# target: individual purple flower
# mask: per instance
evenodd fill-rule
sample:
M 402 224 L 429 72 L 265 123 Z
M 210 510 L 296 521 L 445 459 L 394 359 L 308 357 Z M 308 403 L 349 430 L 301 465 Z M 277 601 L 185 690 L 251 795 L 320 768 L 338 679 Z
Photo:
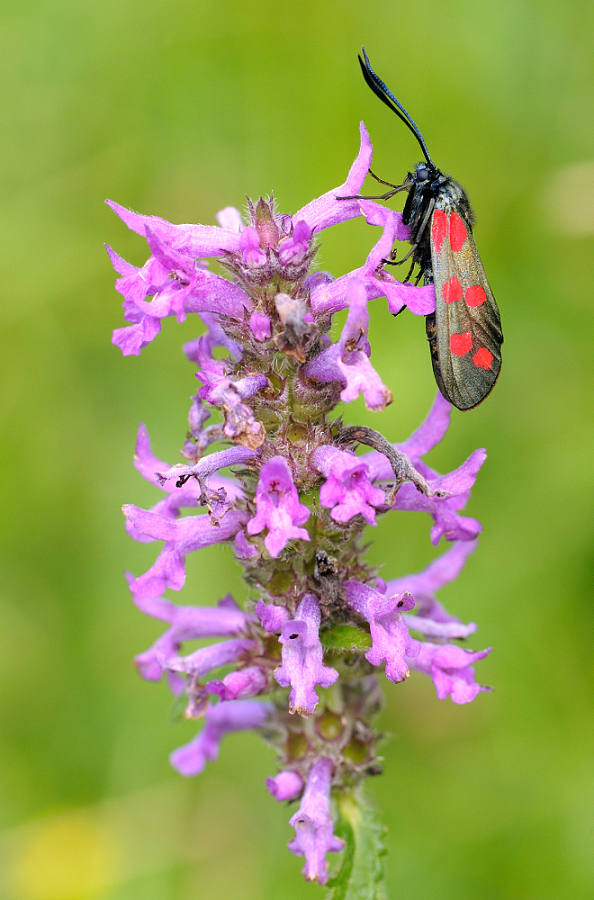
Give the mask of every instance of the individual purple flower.
M 292 232 L 290 236 L 281 241 L 279 248 L 279 257 L 284 264 L 291 264 L 298 265 L 304 260 L 309 251 L 309 244 L 312 233 L 310 226 L 303 220 L 294 221 Z
M 438 392 L 432 405 L 430 412 L 422 423 L 405 442 L 397 444 L 398 449 L 407 455 L 414 461 L 418 461 L 444 439 L 449 427 L 452 409 L 452 405 Z
M 480 691 L 490 691 L 490 688 L 478 685 L 475 681 L 473 664 L 486 656 L 491 652 L 492 648 L 477 652 L 473 652 L 454 645 L 435 644 L 428 642 L 422 642 L 420 650 L 416 657 L 410 660 L 411 667 L 430 676 L 434 683 L 437 693 L 438 699 L 445 699 L 449 694 L 453 702 L 460 704 L 471 702 Z
M 247 639 L 233 639 L 203 647 L 184 657 L 174 656 L 167 657 L 163 655 L 159 660 L 163 668 L 188 675 L 197 680 L 202 678 L 214 669 L 234 663 L 247 653 L 256 649 L 255 641 Z
M 251 697 L 263 692 L 267 686 L 267 678 L 261 669 L 254 665 L 228 674 L 220 681 L 215 680 L 207 683 L 206 689 L 209 693 L 218 695 L 221 701 L 227 701 Z
M 394 446 L 409 457 L 413 465 L 427 480 L 432 492 L 431 496 L 422 493 L 410 482 L 404 483 L 398 491 L 392 509 L 428 512 L 435 521 L 430 534 L 432 543 L 437 544 L 443 535 L 448 540 L 473 540 L 481 531 L 481 524 L 473 518 L 459 516 L 458 511 L 464 508 L 470 497 L 470 490 L 486 457 L 485 450 L 477 450 L 457 469 L 443 477 L 426 465 L 421 457 L 436 445 L 443 437 L 448 428 L 451 406 L 439 393 L 427 419 L 406 442 Z M 389 481 L 393 476 L 392 466 L 386 456 L 375 450 L 360 457 L 368 466 L 370 481 Z
M 221 228 L 232 232 L 241 233 L 244 227 L 243 221 L 240 212 L 234 207 L 229 206 L 220 211 L 216 214 L 216 218 Z
M 326 688 L 335 683 L 338 678 L 338 671 L 323 664 L 323 651 L 319 636 L 319 629 L 321 618 L 319 606 L 315 597 L 311 594 L 307 594 L 300 603 L 294 618 L 283 625 L 279 640 L 282 645 L 282 666 L 277 669 L 274 674 L 279 686 L 292 688 L 289 698 L 289 711 L 308 718 L 314 714 L 318 701 L 318 697 L 315 688 L 316 684 Z
M 233 252 L 239 248 L 240 233 L 231 228 L 190 224 L 176 225 L 154 216 L 145 216 L 126 209 L 115 202 L 107 200 L 106 202 L 131 230 L 145 237 L 147 227 L 162 241 L 167 243 L 172 249 L 182 251 L 191 259 L 221 256 L 224 251 Z M 220 215 L 225 215 L 230 208 L 226 208 Z
M 208 707 L 205 716 L 205 724 L 201 732 L 189 743 L 175 750 L 170 757 L 171 765 L 181 774 L 187 777 L 201 774 L 208 760 L 213 761 L 217 760 L 220 740 L 227 734 L 234 731 L 245 730 L 262 727 L 273 710 L 272 704 L 251 700 L 233 700 Z
M 254 450 L 261 446 L 265 437 L 265 430 L 263 424 L 255 418 L 253 410 L 241 401 L 253 396 L 268 385 L 268 378 L 263 375 L 251 375 L 233 382 L 225 376 L 223 363 L 214 362 L 207 365 L 197 375 L 204 385 L 199 391 L 199 396 L 223 410 L 225 417 L 223 433 L 234 441 Z
M 202 716 L 208 705 L 208 693 L 218 693 L 217 686 L 222 685 L 222 693 L 226 693 L 224 684 L 215 681 L 215 690 L 211 690 L 201 682 L 204 677 L 215 669 L 245 661 L 249 654 L 256 652 L 257 648 L 256 642 L 249 639 L 236 639 L 222 642 L 201 648 L 193 653 L 183 657 L 175 656 L 156 658 L 159 663 L 169 674 L 186 676 L 182 686 L 188 696 L 188 705 L 185 712 L 186 718 L 197 718 Z M 239 695 L 241 685 L 237 685 Z
M 261 268 L 267 264 L 267 256 L 260 248 L 260 239 L 257 230 L 252 226 L 248 226 L 243 231 L 240 238 L 240 247 L 243 257 L 244 265 L 249 269 Z
M 299 502 L 298 493 L 294 485 L 289 466 L 283 457 L 275 456 L 262 466 L 255 498 L 257 513 L 247 524 L 247 532 L 251 535 L 259 534 L 266 526 L 269 530 L 264 542 L 267 551 L 274 558 L 278 557 L 289 541 L 293 539 L 310 540 L 308 532 L 300 526 L 306 522 L 310 514 L 309 509 Z
M 364 284 L 367 300 L 383 297 L 387 298 L 389 311 L 396 315 L 406 306 L 416 315 L 427 315 L 435 311 L 435 297 L 433 285 L 419 286 L 400 282 L 382 268 L 383 261 L 388 258 L 396 240 L 408 240 L 409 229 L 402 224 L 402 214 L 386 208 L 372 201 L 359 200 L 360 209 L 369 224 L 382 226 L 384 230 L 382 236 L 372 249 L 363 267 L 329 283 L 322 283 L 312 289 L 310 301 L 312 309 L 316 314 L 336 312 L 348 306 L 348 301 L 350 281 L 355 278 Z
M 414 602 L 410 595 L 402 594 L 386 597 L 374 589 L 359 582 L 346 582 L 344 586 L 347 604 L 369 623 L 373 647 L 365 654 L 367 661 L 376 666 L 386 662 L 385 674 L 388 679 L 395 682 L 403 681 L 410 673 L 405 657 L 414 657 L 418 654 L 421 644 L 409 636 L 407 625 L 402 614 L 414 607 Z
M 280 771 L 277 776 L 266 778 L 266 786 L 271 794 L 278 802 L 295 800 L 302 793 L 304 785 L 303 779 L 297 772 L 290 770 Z
M 273 604 L 266 604 L 260 598 L 257 602 L 255 609 L 256 614 L 260 618 L 262 626 L 265 631 L 275 633 L 281 632 L 283 626 L 289 619 L 289 613 L 284 607 L 276 606 Z
M 293 222 L 305 222 L 313 232 L 317 233 L 326 228 L 359 216 L 361 212 L 358 200 L 338 200 L 337 197 L 357 194 L 361 188 L 367 176 L 371 162 L 373 152 L 368 133 L 363 122 L 360 122 L 360 136 L 361 140 L 359 153 L 352 166 L 344 183 L 307 204 L 293 216 Z
M 125 505 L 122 509 L 136 531 L 145 536 L 158 540 L 165 540 L 166 544 L 154 565 L 143 575 L 135 579 L 130 586 L 132 592 L 143 598 L 160 597 L 167 587 L 179 591 L 185 583 L 185 556 L 189 553 L 213 544 L 232 540 L 237 532 L 245 525 L 248 516 L 244 511 L 230 510 L 220 524 L 215 526 L 211 524 L 208 515 L 189 516 L 177 521 L 138 508 L 132 505 Z
M 367 407 L 371 409 L 383 409 L 392 402 L 392 394 L 383 384 L 369 361 L 370 349 L 367 334 L 369 315 L 367 309 L 367 296 L 364 284 L 358 278 L 351 278 L 348 284 L 349 312 L 339 341 L 316 356 L 304 369 L 307 377 L 320 382 L 340 382 L 345 386 L 340 396 L 344 402 L 350 402 L 363 393 Z
M 253 457 L 253 452 L 244 447 L 237 447 L 224 451 L 225 457 L 213 453 L 207 459 L 221 464 L 213 466 L 212 462 L 206 463 L 206 469 L 195 468 L 198 478 L 188 478 L 181 488 L 176 485 L 182 474 L 182 466 L 170 468 L 168 464 L 153 455 L 145 426 L 141 424 L 138 431 L 134 464 L 143 477 L 153 484 L 157 484 L 168 495 L 149 511 L 163 517 L 174 519 L 178 518 L 182 508 L 195 507 L 204 501 L 208 506 L 211 499 L 222 492 L 224 502 L 218 519 L 243 496 L 243 490 L 236 480 L 219 475 L 216 469 L 226 467 L 238 463 L 244 463 Z M 157 539 L 149 535 L 140 533 L 134 526 L 132 520 L 128 519 L 126 523 L 127 530 L 131 537 L 140 542 L 151 542 Z M 172 471 L 171 480 L 160 478 L 159 473 Z M 211 522 L 217 518 L 211 511 Z M 183 467 L 184 471 L 189 471 L 191 467 Z
M 470 541 L 476 538 L 483 528 L 475 518 L 459 516 L 458 510 L 464 507 L 470 495 L 470 489 L 474 484 L 477 475 L 486 457 L 485 450 L 477 450 L 457 469 L 443 476 L 431 477 L 437 474 L 429 470 L 426 474 L 420 466 L 420 471 L 426 476 L 432 492 L 445 492 L 445 497 L 423 495 L 409 483 L 403 484 L 397 495 L 392 509 L 426 512 L 432 516 L 434 523 L 430 532 L 431 543 L 437 545 L 442 536 L 451 541 L 455 540 Z
M 154 475 L 156 481 L 163 487 L 172 483 L 178 486 L 178 490 L 189 481 L 194 478 L 203 494 L 212 476 L 221 469 L 235 465 L 245 465 L 257 459 L 257 453 L 249 448 L 241 446 L 235 446 L 227 449 L 215 452 L 201 459 L 193 466 L 178 464 L 163 471 L 157 471 Z
M 124 311 L 127 321 L 132 322 L 132 326 L 114 330 L 113 343 L 120 347 L 124 355 L 137 354 L 161 330 L 156 321 L 168 316 L 176 316 L 179 321 L 183 321 L 188 313 L 211 313 L 222 314 L 235 319 L 242 319 L 244 309 L 251 307 L 251 299 L 238 286 L 221 277 L 207 271 L 193 259 L 163 243 L 156 234 L 147 228 L 146 237 L 153 255 L 145 267 L 133 273 L 126 263 L 108 249 L 118 272 L 126 272 L 120 289 L 125 293 Z M 152 294 L 153 300 L 149 303 L 143 298 Z
M 338 852 L 344 848 L 345 842 L 333 834 L 333 821 L 329 813 L 329 800 L 333 766 L 330 759 L 323 757 L 314 762 L 310 770 L 299 810 L 290 818 L 290 825 L 294 827 L 296 832 L 295 838 L 288 844 L 289 848 L 294 854 L 305 857 L 305 865 L 302 872 L 306 880 L 325 884 L 328 879 L 328 864 L 325 857 L 328 852 Z
M 143 300 L 149 290 L 153 289 L 151 285 L 152 278 L 150 270 L 159 265 L 151 258 L 147 264 L 141 269 L 128 263 L 107 245 L 105 245 L 114 268 L 122 277 L 116 280 L 116 289 L 125 296 L 123 305 L 125 320 L 134 324 L 126 327 L 114 330 L 112 342 L 121 349 L 124 356 L 131 355 L 138 355 L 143 347 L 150 343 L 161 330 L 161 319 L 154 316 L 147 315 L 137 307 L 136 300 Z M 160 272 L 160 283 L 164 280 Z M 155 292 L 160 288 L 154 287 Z
M 475 623 L 464 624 L 457 618 L 449 614 L 435 596 L 436 591 L 454 580 L 460 573 L 469 555 L 476 549 L 477 541 L 458 541 L 447 551 L 431 563 L 423 572 L 394 579 L 387 583 L 385 592 L 389 595 L 399 592 L 409 592 L 414 598 L 416 607 L 418 611 L 416 615 L 404 615 L 408 626 L 420 632 L 426 637 L 436 639 L 463 639 L 475 632 L 477 627 Z
M 258 549 L 246 538 L 245 531 L 242 529 L 237 532 L 234 541 L 234 548 L 236 557 L 240 560 L 246 561 L 258 557 L 259 553 Z
M 255 312 L 251 315 L 249 322 L 250 328 L 256 341 L 261 342 L 268 340 L 271 335 L 271 325 L 269 317 L 261 313 Z
M 250 617 L 238 607 L 230 596 L 221 601 L 217 607 L 178 606 L 163 598 L 143 598 L 133 593 L 133 599 L 137 607 L 152 617 L 169 623 L 171 627 L 160 637 L 150 649 L 135 658 L 135 663 L 140 673 L 146 680 L 160 681 L 164 666 L 162 662 L 175 657 L 178 653 L 183 642 L 207 637 L 225 637 L 236 636 L 244 630 Z
M 236 362 L 242 359 L 243 351 L 241 344 L 229 337 L 219 323 L 215 315 L 202 312 L 199 316 L 207 327 L 207 331 L 195 340 L 187 342 L 183 346 L 184 353 L 190 361 L 195 362 L 199 365 L 207 358 L 213 359 L 214 350 L 220 347 L 226 349 Z
M 125 317 L 132 325 L 114 332 L 113 342 L 121 348 L 124 355 L 136 354 L 160 332 L 160 319 L 173 314 L 181 321 L 190 312 L 223 314 L 237 319 L 242 318 L 244 308 L 251 307 L 251 300 L 238 286 L 205 270 L 204 265 L 196 261 L 196 257 L 216 256 L 239 248 L 240 237 L 239 233 L 211 226 L 176 226 L 156 217 L 138 215 L 112 202 L 106 201 L 131 229 L 146 237 L 153 255 L 140 270 L 123 261 L 110 247 L 108 252 L 117 271 L 122 277 L 116 286 L 124 296 Z M 153 296 L 152 302 L 145 302 L 145 296 Z
M 346 452 L 330 446 L 317 447 L 312 456 L 312 464 L 327 478 L 320 490 L 320 501 L 323 506 L 331 509 L 331 516 L 335 521 L 344 523 L 349 521 L 358 514 L 362 515 L 370 525 L 375 525 L 375 509 L 385 504 L 385 492 L 371 484 L 367 467 L 364 461 L 350 452 Z

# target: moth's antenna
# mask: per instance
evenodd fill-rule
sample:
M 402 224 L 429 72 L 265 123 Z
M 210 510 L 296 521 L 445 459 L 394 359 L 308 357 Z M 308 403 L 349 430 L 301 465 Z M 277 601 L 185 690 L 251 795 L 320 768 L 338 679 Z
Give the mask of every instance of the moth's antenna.
M 384 83 L 376 74 L 371 67 L 366 53 L 364 48 L 362 48 L 363 58 L 358 57 L 366 83 L 371 89 L 407 126 L 413 133 L 417 139 L 420 145 L 427 162 L 434 166 L 429 154 L 423 138 L 419 130 L 409 114 Z

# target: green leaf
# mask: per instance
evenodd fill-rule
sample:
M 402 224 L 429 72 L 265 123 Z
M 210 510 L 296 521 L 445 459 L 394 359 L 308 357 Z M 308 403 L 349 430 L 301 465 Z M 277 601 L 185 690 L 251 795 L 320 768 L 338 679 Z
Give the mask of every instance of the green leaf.
M 353 651 L 365 651 L 369 650 L 372 644 L 371 638 L 369 634 L 352 625 L 336 625 L 319 635 L 324 648 L 328 649 L 346 652 Z
M 339 817 L 336 826 L 336 834 L 345 840 L 346 844 L 339 869 L 328 882 L 328 887 L 332 889 L 326 900 L 387 900 L 382 859 L 386 852 L 383 840 L 385 830 L 378 820 L 376 812 L 360 797 L 348 792 L 338 796 Z

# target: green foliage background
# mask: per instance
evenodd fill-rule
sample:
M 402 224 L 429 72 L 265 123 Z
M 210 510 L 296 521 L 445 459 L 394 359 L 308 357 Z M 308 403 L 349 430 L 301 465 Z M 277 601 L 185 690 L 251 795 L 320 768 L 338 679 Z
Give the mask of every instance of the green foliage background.
M 2 577 L 0 583 L 0 794 L 0 894 L 8 900 L 209 900 L 322 897 L 322 889 L 301 883 L 300 862 L 287 852 L 289 811 L 270 799 L 263 784 L 275 761 L 252 735 L 233 736 L 201 777 L 186 783 L 168 768 L 167 753 L 194 734 L 192 723 L 170 726 L 167 690 L 141 682 L 129 661 L 160 632 L 131 605 L 121 571 L 147 569 L 155 550 L 126 538 L 119 506 L 126 501 L 150 506 L 159 496 L 131 467 L 137 422 L 145 421 L 158 456 L 176 462 L 195 378 L 179 349 L 198 327 L 167 320 L 159 338 L 137 358 L 124 359 L 110 343 L 111 329 L 124 323 L 103 241 L 137 265 L 145 262 L 146 248 L 103 204 L 104 197 L 175 222 L 213 223 L 216 210 L 273 190 L 287 213 L 341 182 L 358 149 L 358 121 L 364 118 L 376 149 L 374 170 L 397 182 L 420 156 L 413 138 L 364 85 L 355 56 L 364 42 L 374 66 L 412 113 L 439 165 L 466 185 L 478 214 L 476 238 L 501 310 L 506 338 L 501 382 L 483 407 L 454 416 L 450 432 L 432 460 L 443 471 L 456 466 L 478 445 L 490 451 L 468 511 L 485 524 L 479 549 L 456 584 L 441 593 L 451 611 L 481 626 L 473 647 L 495 646 L 479 673 L 495 690 L 467 707 L 437 701 L 432 685 L 420 676 L 387 688 L 385 774 L 370 787 L 388 825 L 390 896 L 422 900 L 587 900 L 594 892 L 592 505 L 592 252 L 594 229 L 593 5 L 579 0 L 455 0 L 280 3 L 201 0 L 22 0 L 2 12 L 1 212 L 2 282 Z M 388 316 L 384 300 L 373 302 L 372 360 L 396 398 L 386 413 L 373 416 L 357 403 L 346 414 L 400 441 L 424 418 L 435 393 L 422 319 Z M 386 563 L 386 577 L 418 570 L 435 557 L 425 516 L 404 514 L 375 528 L 372 558 Z M 191 562 L 184 602 L 213 603 L 228 590 L 243 596 L 230 554 L 217 546 Z M 324 234 L 320 262 L 336 275 L 361 265 L 378 232 L 355 221 Z

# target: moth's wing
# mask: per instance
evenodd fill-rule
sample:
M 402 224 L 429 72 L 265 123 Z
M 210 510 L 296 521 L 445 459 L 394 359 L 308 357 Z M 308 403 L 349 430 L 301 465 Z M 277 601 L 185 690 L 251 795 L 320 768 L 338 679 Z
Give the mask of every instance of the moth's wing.
M 448 206 L 440 206 L 438 200 L 431 221 L 431 252 L 436 301 L 434 335 L 428 329 L 436 378 L 441 391 L 457 408 L 464 410 L 473 408 L 484 400 L 495 384 L 501 367 L 501 346 L 503 339 L 498 308 L 487 280 L 469 225 L 456 210 Z

